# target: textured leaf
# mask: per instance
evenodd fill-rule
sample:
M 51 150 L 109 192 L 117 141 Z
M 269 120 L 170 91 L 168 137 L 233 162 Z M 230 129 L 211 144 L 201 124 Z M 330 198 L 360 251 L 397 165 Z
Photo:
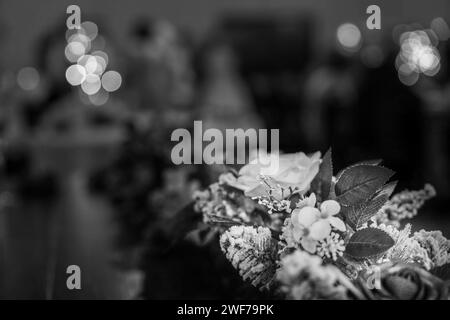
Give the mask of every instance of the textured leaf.
M 377 214 L 378 212 L 389 199 L 395 188 L 397 182 L 393 182 L 386 185 L 380 190 L 368 201 L 352 206 L 343 206 L 341 211 L 346 221 L 353 229 L 357 229 L 370 220 L 373 216 Z
M 357 231 L 353 234 L 348 243 L 344 252 L 351 257 L 357 259 L 361 259 L 374 257 L 381 254 L 385 252 L 395 244 L 395 241 L 385 232 L 379 229 L 375 228 L 368 228 Z
M 370 165 L 375 166 L 379 165 L 384 161 L 381 159 L 374 159 L 372 160 L 367 160 L 358 162 L 351 165 L 339 171 L 335 178 L 339 179 L 341 177 L 343 172 L 347 169 L 355 166 L 364 165 Z
M 382 207 L 389 198 L 385 195 L 382 194 L 377 196 L 372 199 L 361 204 L 352 206 L 344 210 L 344 217 L 346 218 L 346 222 L 354 229 L 360 228 L 374 216 Z
M 398 181 L 395 181 L 391 182 L 382 187 L 380 191 L 377 192 L 377 194 L 382 195 L 380 194 L 384 194 L 389 198 L 390 198 L 394 191 L 397 185 Z
M 319 200 L 319 201 L 323 201 L 328 199 L 329 197 L 332 180 L 333 173 L 332 158 L 332 153 L 331 148 L 325 153 L 320 166 L 319 171 L 311 183 L 311 190 L 315 193 Z
M 437 267 L 434 268 L 430 270 L 431 273 L 445 281 L 450 280 L 450 263 L 447 263 L 447 264 Z
M 383 167 L 370 165 L 359 165 L 346 168 L 337 182 L 336 181 L 335 191 L 338 201 L 343 205 L 349 206 L 358 204 L 369 199 L 387 182 L 394 172 L 391 170 Z

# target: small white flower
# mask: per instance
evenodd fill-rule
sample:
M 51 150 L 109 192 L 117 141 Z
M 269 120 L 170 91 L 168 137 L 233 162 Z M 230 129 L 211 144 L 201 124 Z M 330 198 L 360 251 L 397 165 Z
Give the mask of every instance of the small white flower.
M 317 242 L 323 239 L 329 235 L 331 228 L 324 220 L 319 220 L 319 210 L 315 208 L 311 207 L 305 207 L 301 209 L 296 209 L 293 211 L 291 219 L 293 227 L 293 234 L 294 240 L 300 243 L 305 250 L 311 253 L 315 253 L 317 244 Z
M 341 208 L 338 202 L 334 200 L 326 200 L 321 204 L 320 209 L 320 219 L 325 220 L 328 224 L 332 226 L 336 229 L 340 231 L 344 231 L 346 230 L 345 223 L 340 219 L 334 216 L 336 215 L 340 212 Z
M 342 256 L 345 249 L 345 243 L 340 237 L 338 233 L 332 232 L 328 237 L 319 243 L 317 250 L 320 257 L 326 257 L 332 259 L 336 261 L 339 256 Z

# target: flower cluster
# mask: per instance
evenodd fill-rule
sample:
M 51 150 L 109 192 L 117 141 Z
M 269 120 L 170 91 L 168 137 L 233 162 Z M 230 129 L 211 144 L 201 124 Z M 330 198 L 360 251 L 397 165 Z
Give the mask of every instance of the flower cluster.
M 237 269 L 244 280 L 250 280 L 253 285 L 260 288 L 270 287 L 275 273 L 275 266 L 277 247 L 276 241 L 272 239 L 270 230 L 268 228 L 258 227 L 258 228 L 238 226 L 234 226 L 221 235 L 220 244 L 222 250 L 233 266 Z
M 432 268 L 432 262 L 425 248 L 421 246 L 419 242 L 415 238 L 410 236 L 411 232 L 411 224 L 407 224 L 402 230 L 400 230 L 391 225 L 387 226 L 382 224 L 376 227 L 384 231 L 394 239 L 395 243 L 383 256 L 382 260 L 400 263 L 415 263 L 419 264 L 428 270 Z
M 194 209 L 203 213 L 203 219 L 206 224 L 213 220 L 213 217 L 218 216 L 236 221 L 245 222 L 249 222 L 250 220 L 248 213 L 249 208 L 244 206 L 240 206 L 233 202 L 234 194 L 225 191 L 220 184 L 216 183 L 211 185 L 208 190 L 200 191 L 196 191 L 193 196 L 195 202 Z
M 282 259 L 277 274 L 277 279 L 280 283 L 280 290 L 285 294 L 288 299 L 300 300 L 319 299 L 340 299 L 338 300 L 348 299 L 348 288 L 344 286 L 341 280 L 346 278 L 337 268 L 331 265 L 323 265 L 322 260 L 318 257 L 299 250 L 296 251 Z
M 427 253 L 434 267 L 439 267 L 450 263 L 450 241 L 444 237 L 440 231 L 429 231 L 421 230 L 415 233 L 413 238 L 422 246 Z
M 398 227 L 402 219 L 410 219 L 417 215 L 419 209 L 424 205 L 425 201 L 435 196 L 436 192 L 432 185 L 426 184 L 422 190 L 414 191 L 410 191 L 406 190 L 397 194 L 390 199 L 375 218 L 378 223 L 388 224 L 392 224 Z
M 380 165 L 379 161 L 360 162 L 343 169 L 334 177 L 330 150 L 323 157 L 318 153 L 308 156 L 303 153 L 279 155 L 279 166 L 277 170 L 268 172 L 265 167 L 254 161 L 245 166 L 237 174 L 228 173 L 221 176 L 218 183 L 211 185 L 209 190 L 196 193 L 194 208 L 203 215 L 204 222 L 220 231 L 220 246 L 226 257 L 244 279 L 259 288 L 288 299 L 344 299 L 411 298 L 448 298 L 448 289 L 445 285 L 450 269 L 450 242 L 438 231 L 429 232 L 422 230 L 411 235 L 411 224 L 400 229 L 400 220 L 414 217 L 425 201 L 435 195 L 434 189 L 428 185 L 421 191 L 406 191 L 393 195 L 396 183 L 388 183 L 394 172 Z
M 281 237 L 285 240 L 288 247 L 300 248 L 311 253 L 316 253 L 320 247 L 320 256 L 332 257 L 335 261 L 339 255 L 342 255 L 343 249 L 343 243 L 338 233 L 332 232 L 334 230 L 344 232 L 346 229 L 344 222 L 336 216 L 340 211 L 340 207 L 339 203 L 333 200 L 324 201 L 319 208 L 315 208 L 316 202 L 316 198 L 313 192 L 308 198 L 301 199 L 294 210 L 292 210 L 290 217 L 285 220 L 285 224 L 283 228 Z

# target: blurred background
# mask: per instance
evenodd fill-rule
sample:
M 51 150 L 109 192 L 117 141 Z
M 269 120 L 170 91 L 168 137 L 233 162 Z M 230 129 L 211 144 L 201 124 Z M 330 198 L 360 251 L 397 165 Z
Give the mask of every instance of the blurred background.
M 247 287 L 238 287 L 240 281 L 231 266 L 218 255 L 217 240 L 198 246 L 198 240 L 185 241 L 178 238 L 197 218 L 179 211 L 190 202 L 193 191 L 212 183 L 223 168 L 215 166 L 174 166 L 170 159 L 170 133 L 177 128 L 192 128 L 194 120 L 203 120 L 204 128 L 280 128 L 280 149 L 285 152 L 327 150 L 331 145 L 336 169 L 364 159 L 383 158 L 386 166 L 397 171 L 398 190 L 422 188 L 425 183 L 434 184 L 438 194 L 413 221 L 415 229 L 440 229 L 450 238 L 450 218 L 447 204 L 450 199 L 450 64 L 450 3 L 446 0 L 397 0 L 393 1 L 343 0 L 130 0 L 124 1 L 0 0 L 0 299 L 258 298 L 262 295 Z M 81 268 L 81 290 L 68 290 L 66 268 L 73 263 Z M 68 30 L 66 10 L 73 3 L 81 8 L 81 30 Z M 381 8 L 381 30 L 368 30 L 366 8 L 374 4 Z

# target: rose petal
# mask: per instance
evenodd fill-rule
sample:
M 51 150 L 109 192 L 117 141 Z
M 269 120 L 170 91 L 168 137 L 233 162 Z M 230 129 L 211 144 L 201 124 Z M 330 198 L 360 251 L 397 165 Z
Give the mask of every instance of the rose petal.
M 327 200 L 323 202 L 320 207 L 322 213 L 325 213 L 329 215 L 329 216 L 333 216 L 339 213 L 341 208 L 338 202 L 334 200 Z
M 336 217 L 329 217 L 328 220 L 333 227 L 340 231 L 345 231 L 346 229 L 345 223 L 340 219 Z
M 255 178 L 260 173 L 260 169 L 261 169 L 260 165 L 256 163 L 251 163 L 242 167 L 239 171 L 239 176 L 247 176 Z
M 265 185 L 259 183 L 252 186 L 251 186 L 244 192 L 247 197 L 264 197 L 268 196 L 269 188 Z
M 300 210 L 297 216 L 297 222 L 305 227 L 308 227 L 318 220 L 320 212 L 318 209 L 310 207 L 305 207 L 301 209 Z M 298 209 L 294 210 L 295 211 Z
M 317 242 L 311 238 L 305 237 L 303 238 L 302 238 L 301 242 L 300 242 L 304 250 L 305 250 L 311 253 L 315 253 L 317 245 Z
M 327 237 L 330 233 L 331 232 L 331 228 L 330 224 L 328 220 L 322 219 L 318 221 L 314 223 L 313 223 L 309 229 L 310 231 L 310 237 L 315 240 L 322 240 Z

